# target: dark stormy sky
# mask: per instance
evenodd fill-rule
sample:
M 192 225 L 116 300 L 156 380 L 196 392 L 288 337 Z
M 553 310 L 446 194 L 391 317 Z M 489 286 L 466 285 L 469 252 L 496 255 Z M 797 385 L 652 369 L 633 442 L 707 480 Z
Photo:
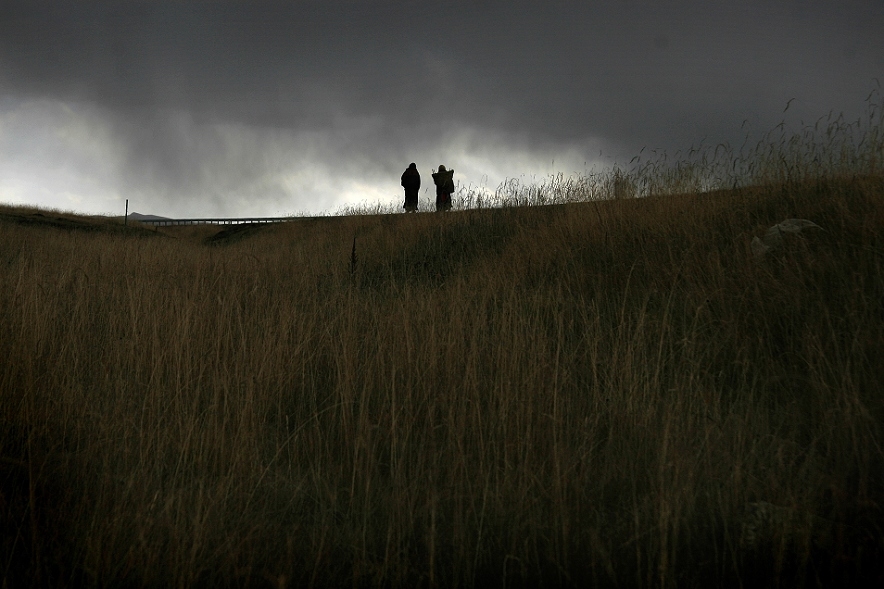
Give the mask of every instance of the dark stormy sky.
M 854 119 L 866 113 L 866 98 L 884 75 L 884 4 L 883 0 L 583 1 L 497 1 L 297 0 L 288 2 L 186 0 L 59 2 L 0 0 L 0 202 L 29 204 L 82 212 L 120 214 L 128 197 L 131 210 L 168 216 L 257 216 L 333 212 L 346 205 L 399 203 L 399 176 L 410 161 L 416 162 L 427 187 L 431 170 L 441 164 L 455 168 L 460 187 L 496 188 L 503 179 L 541 180 L 554 173 L 579 174 L 627 162 L 644 147 L 673 153 L 700 144 L 741 144 L 747 133 L 763 133 L 781 122 L 796 126 L 834 111 Z

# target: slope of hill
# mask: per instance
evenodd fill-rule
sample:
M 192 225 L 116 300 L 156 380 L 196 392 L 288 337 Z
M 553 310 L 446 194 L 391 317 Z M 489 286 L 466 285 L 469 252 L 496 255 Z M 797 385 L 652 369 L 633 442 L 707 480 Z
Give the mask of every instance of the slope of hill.
M 884 179 L 869 176 L 772 185 L 714 193 L 413 215 L 359 215 L 267 225 L 213 248 L 209 228 L 169 228 L 158 232 L 178 239 L 135 239 L 136 232 L 57 231 L 55 225 L 16 221 L 3 210 L 0 250 L 0 553 L 9 555 L 0 570 L 7 584 L 247 586 L 292 585 L 678 585 L 860 583 L 875 579 L 883 556 L 884 378 Z M 782 248 L 759 260 L 749 242 L 786 218 L 807 218 L 822 229 L 786 237 Z M 64 216 L 64 223 L 87 226 L 95 221 Z
M 27 207 L 7 206 L 0 206 L 0 224 L 7 225 L 15 225 L 39 228 L 48 228 L 79 232 L 115 233 L 144 233 L 146 229 L 138 226 L 126 227 L 120 220 L 107 217 L 94 216 L 90 217 L 60 211 L 39 209 Z

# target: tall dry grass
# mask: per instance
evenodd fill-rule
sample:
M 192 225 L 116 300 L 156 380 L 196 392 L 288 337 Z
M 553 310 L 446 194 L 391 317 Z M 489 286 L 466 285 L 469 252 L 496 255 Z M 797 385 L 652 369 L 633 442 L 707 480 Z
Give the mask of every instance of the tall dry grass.
M 5 585 L 198 586 L 527 586 L 540 585 L 680 586 L 856 583 L 877 579 L 882 546 L 884 375 L 884 180 L 880 175 L 881 137 L 858 147 L 866 163 L 850 169 L 814 167 L 814 146 L 792 176 L 779 177 L 780 159 L 759 157 L 768 172 L 727 191 L 703 193 L 675 187 L 641 199 L 580 198 L 564 189 L 550 206 L 497 206 L 439 215 L 355 215 L 249 228 L 114 232 L 18 223 L 10 211 L 0 231 L 0 565 Z M 754 259 L 748 242 L 771 225 L 790 217 L 809 218 L 824 229 L 797 236 L 765 259 Z M 645 187 L 636 170 L 622 177 Z

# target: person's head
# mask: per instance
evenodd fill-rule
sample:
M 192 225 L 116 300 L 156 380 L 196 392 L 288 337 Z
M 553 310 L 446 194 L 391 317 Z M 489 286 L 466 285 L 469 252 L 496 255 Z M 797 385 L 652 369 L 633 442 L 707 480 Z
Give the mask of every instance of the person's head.
M 410 169 L 415 169 L 416 171 L 416 164 L 414 163 L 410 163 L 409 168 Z
M 438 167 L 439 172 L 444 172 L 446 171 L 446 167 L 443 165 L 439 165 L 439 169 Z

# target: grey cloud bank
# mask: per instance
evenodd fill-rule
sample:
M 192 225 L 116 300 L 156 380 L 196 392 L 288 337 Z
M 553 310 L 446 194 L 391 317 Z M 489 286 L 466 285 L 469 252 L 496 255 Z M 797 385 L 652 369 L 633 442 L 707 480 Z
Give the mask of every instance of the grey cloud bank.
M 740 144 L 747 132 L 764 132 L 780 122 L 812 121 L 832 110 L 856 119 L 884 66 L 884 4 L 873 0 L 838 2 L 619 2 L 606 4 L 566 2 L 457 2 L 426 4 L 393 1 L 269 2 L 134 2 L 51 3 L 7 1 L 0 5 L 0 200 L 94 212 L 118 212 L 125 197 L 139 202 L 137 210 L 170 216 L 263 215 L 328 211 L 349 203 L 398 201 L 398 175 L 413 160 L 425 176 L 440 163 L 455 167 L 460 183 L 493 187 L 508 177 L 580 172 L 589 167 L 627 161 L 644 147 L 675 152 L 700 142 Z

